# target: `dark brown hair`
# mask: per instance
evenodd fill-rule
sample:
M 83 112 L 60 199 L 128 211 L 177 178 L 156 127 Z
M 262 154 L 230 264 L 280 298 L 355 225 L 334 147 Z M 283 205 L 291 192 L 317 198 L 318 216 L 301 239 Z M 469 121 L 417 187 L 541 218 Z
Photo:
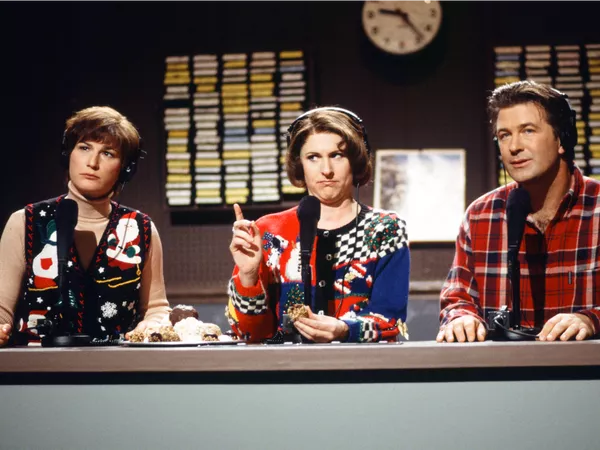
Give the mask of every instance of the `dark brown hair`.
M 124 116 L 112 108 L 104 106 L 94 106 L 78 111 L 66 121 L 66 126 L 64 134 L 64 149 L 69 155 L 77 143 L 88 140 L 105 144 L 121 151 L 122 166 L 127 165 L 131 160 L 136 158 L 140 147 L 140 136 L 133 124 Z
M 300 155 L 301 150 L 309 136 L 318 133 L 333 133 L 343 138 L 339 149 L 343 148 L 352 168 L 353 178 L 353 185 L 363 186 L 371 180 L 373 168 L 369 153 L 366 147 L 362 130 L 359 124 L 349 116 L 339 111 L 323 109 L 311 113 L 294 125 L 290 133 L 285 165 L 290 182 L 296 187 L 306 187 Z
M 577 142 L 577 136 L 570 107 L 566 95 L 548 85 L 537 83 L 531 80 L 524 80 L 497 87 L 488 98 L 487 110 L 493 134 L 496 134 L 497 121 L 500 110 L 520 104 L 533 103 L 544 112 L 546 121 L 553 129 L 555 136 L 559 138 L 565 151 L 565 159 L 572 162 L 574 158 L 574 147 Z

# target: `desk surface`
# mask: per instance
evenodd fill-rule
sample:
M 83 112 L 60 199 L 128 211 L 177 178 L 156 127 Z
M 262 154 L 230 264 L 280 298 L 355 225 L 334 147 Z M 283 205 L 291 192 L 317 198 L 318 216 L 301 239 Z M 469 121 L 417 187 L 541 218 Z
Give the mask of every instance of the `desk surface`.
M 469 368 L 589 366 L 600 366 L 600 341 L 568 342 L 497 342 L 440 344 L 429 342 L 416 342 L 370 344 L 258 345 L 238 345 L 232 346 L 151 348 L 143 347 L 105 347 L 49 348 L 33 347 L 0 349 L 0 371 L 4 373 L 39 373 L 92 372 L 97 373 L 142 372 L 211 372 L 364 370 L 445 369 Z

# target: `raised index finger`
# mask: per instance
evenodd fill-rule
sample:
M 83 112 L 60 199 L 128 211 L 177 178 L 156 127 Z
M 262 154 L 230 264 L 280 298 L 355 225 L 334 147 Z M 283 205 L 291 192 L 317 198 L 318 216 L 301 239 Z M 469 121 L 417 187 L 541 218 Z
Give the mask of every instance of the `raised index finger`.
M 244 218 L 241 208 L 239 205 L 239 204 L 236 203 L 233 205 L 236 219 L 236 221 L 243 220 Z

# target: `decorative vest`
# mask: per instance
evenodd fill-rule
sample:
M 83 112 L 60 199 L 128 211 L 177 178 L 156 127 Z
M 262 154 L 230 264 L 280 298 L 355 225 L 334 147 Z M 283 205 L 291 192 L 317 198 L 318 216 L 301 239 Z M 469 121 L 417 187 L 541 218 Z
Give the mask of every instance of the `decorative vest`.
M 26 224 L 25 243 L 26 277 L 24 281 L 23 298 L 18 304 L 15 316 L 15 344 L 24 346 L 30 341 L 37 341 L 43 334 L 36 329 L 42 319 L 50 319 L 62 332 L 87 334 L 94 338 L 104 339 L 118 336 L 128 331 L 139 320 L 138 311 L 141 276 L 148 252 L 151 236 L 151 224 L 149 216 L 111 201 L 112 209 L 109 221 L 88 267 L 84 271 L 74 242 L 70 249 L 65 278 L 67 286 L 64 290 L 66 299 L 62 299 L 58 287 L 57 234 L 55 216 L 57 206 L 64 196 L 29 205 L 25 208 Z

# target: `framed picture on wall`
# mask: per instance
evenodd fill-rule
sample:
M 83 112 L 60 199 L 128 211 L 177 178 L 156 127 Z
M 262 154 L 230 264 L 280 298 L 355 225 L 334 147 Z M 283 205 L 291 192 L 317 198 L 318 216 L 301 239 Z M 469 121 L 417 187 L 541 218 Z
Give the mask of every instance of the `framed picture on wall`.
M 377 150 L 375 163 L 374 194 L 374 207 L 395 211 L 406 221 L 409 242 L 446 242 L 455 240 L 465 209 L 465 193 L 466 173 L 464 149 L 421 149 L 399 150 Z

